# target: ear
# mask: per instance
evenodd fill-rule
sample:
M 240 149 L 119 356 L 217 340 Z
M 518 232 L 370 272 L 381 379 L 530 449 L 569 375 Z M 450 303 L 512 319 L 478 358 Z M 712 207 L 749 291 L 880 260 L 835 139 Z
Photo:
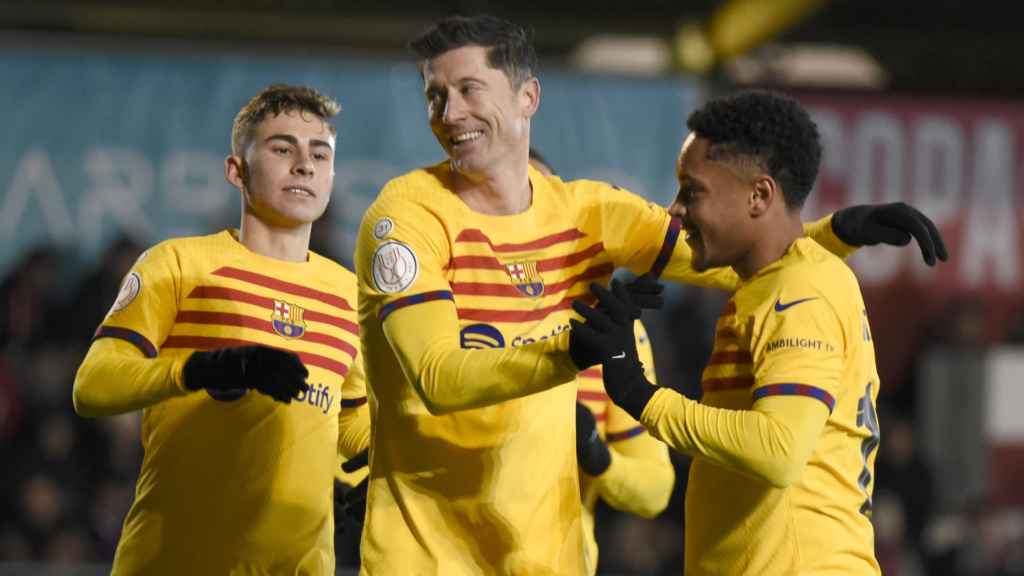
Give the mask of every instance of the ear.
M 230 155 L 225 158 L 224 164 L 225 174 L 225 179 L 232 185 L 244 193 L 246 183 L 245 162 L 240 156 Z
M 761 174 L 754 179 L 749 197 L 749 210 L 750 216 L 755 218 L 765 215 L 772 207 L 774 203 L 785 201 L 777 182 L 770 176 L 766 174 Z
M 531 77 L 523 82 L 519 90 L 519 101 L 523 115 L 527 118 L 531 118 L 535 114 L 539 107 L 540 91 L 539 80 L 535 77 Z

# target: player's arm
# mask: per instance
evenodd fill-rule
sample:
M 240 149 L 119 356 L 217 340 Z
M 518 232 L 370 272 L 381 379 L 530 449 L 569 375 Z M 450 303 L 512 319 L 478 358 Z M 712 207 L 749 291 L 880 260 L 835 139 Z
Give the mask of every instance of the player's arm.
M 811 287 L 803 286 L 810 302 L 767 318 L 764 323 L 758 349 L 754 351 L 755 402 L 751 410 L 732 410 L 705 406 L 668 389 L 653 389 L 646 380 L 639 359 L 633 350 L 632 325 L 628 320 L 629 292 L 616 288 L 613 292 L 598 287 L 595 291 L 604 310 L 578 308 L 587 321 L 578 337 L 590 339 L 594 346 L 603 345 L 608 352 L 603 367 L 606 390 L 615 402 L 640 421 L 654 435 L 681 452 L 704 457 L 720 465 L 756 476 L 783 488 L 799 476 L 816 443 L 832 409 L 843 368 L 842 352 L 844 339 L 842 323 L 827 299 Z M 809 348 L 789 343 L 802 341 L 816 343 Z M 790 283 L 787 288 L 800 292 L 800 284 Z M 775 346 L 765 346 L 770 342 L 783 343 Z
M 135 345 L 124 339 L 108 337 L 96 339 L 91 345 L 76 375 L 73 387 L 73 400 L 75 411 L 83 417 L 109 416 L 133 411 L 147 407 L 172 397 L 187 394 L 182 378 L 182 358 L 149 358 Z
M 73 400 L 76 413 L 88 417 L 114 415 L 136 410 L 187 392 L 183 380 L 183 358 L 157 358 L 157 348 L 154 343 L 162 342 L 171 329 L 177 310 L 180 269 L 176 252 L 167 242 L 156 246 L 141 255 L 125 278 L 114 304 L 95 333 L 93 341 L 77 373 L 73 387 Z
M 599 496 L 615 509 L 651 518 L 662 512 L 668 504 L 675 481 L 675 472 L 670 460 L 667 446 L 650 435 L 643 426 L 622 409 L 608 401 L 605 441 L 610 448 L 611 462 L 606 471 L 598 477 L 596 484 Z M 652 384 L 656 382 L 653 354 L 650 342 L 643 325 L 638 321 L 636 325 L 636 340 L 639 357 L 643 364 L 646 377 Z
M 369 406 L 367 402 L 365 371 L 363 367 L 363 355 L 358 353 L 351 365 L 350 370 L 343 384 L 338 422 L 339 426 L 338 453 L 346 459 L 351 459 L 357 454 L 369 448 L 370 440 L 370 423 Z
M 786 487 L 799 477 L 818 440 L 830 413 L 830 405 L 812 397 L 784 396 L 766 397 L 755 402 L 751 410 L 732 410 L 710 407 L 689 399 L 673 390 L 662 388 L 655 393 L 641 415 L 641 420 L 650 432 L 676 450 L 690 455 L 703 457 L 722 466 L 760 478 L 777 487 Z M 809 385 L 794 384 L 785 386 L 815 388 Z
M 441 414 L 491 405 L 546 390 L 561 384 L 573 381 L 578 370 L 568 355 L 568 337 L 564 332 L 556 337 L 513 348 L 470 350 L 460 348 L 458 319 L 454 304 L 450 300 L 407 307 L 392 314 L 384 320 L 383 329 L 407 378 L 432 414 Z
M 357 241 L 356 266 L 360 289 L 360 318 L 363 332 L 381 329 L 405 375 L 431 414 L 441 414 L 490 405 L 544 390 L 573 380 L 578 370 L 567 355 L 568 337 L 564 335 L 516 348 L 477 350 L 461 349 L 459 337 L 459 322 L 451 288 L 443 272 L 451 259 L 441 218 L 425 206 L 388 194 L 386 188 L 365 215 Z M 385 219 L 389 222 L 387 234 L 381 234 L 377 225 Z

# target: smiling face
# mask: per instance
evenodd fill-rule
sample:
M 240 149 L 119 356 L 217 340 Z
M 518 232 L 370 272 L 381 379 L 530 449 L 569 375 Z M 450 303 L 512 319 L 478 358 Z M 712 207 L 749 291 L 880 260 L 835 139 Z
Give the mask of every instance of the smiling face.
M 687 243 L 693 251 L 692 265 L 695 270 L 702 271 L 715 267 L 732 266 L 740 262 L 749 252 L 756 234 L 749 217 L 752 184 L 744 179 L 736 168 L 723 161 L 708 160 L 707 156 L 709 145 L 707 140 L 691 134 L 683 144 L 676 166 L 680 188 L 677 196 L 667 211 L 682 223 Z
M 333 189 L 335 139 L 329 124 L 323 119 L 309 111 L 291 110 L 267 117 L 256 127 L 242 158 L 234 155 L 227 157 L 227 179 L 243 192 L 246 212 L 253 214 L 262 222 L 277 228 L 293 228 L 310 225 L 325 212 Z
M 536 110 L 539 100 L 539 84 L 535 78 L 524 80 L 518 88 L 514 87 L 510 79 L 502 70 L 491 67 L 487 61 L 487 49 L 479 46 L 463 46 L 438 55 L 426 64 L 423 71 L 429 118 L 433 133 L 450 158 L 454 170 L 467 175 L 491 173 L 512 159 L 526 156 L 529 145 L 529 121 Z

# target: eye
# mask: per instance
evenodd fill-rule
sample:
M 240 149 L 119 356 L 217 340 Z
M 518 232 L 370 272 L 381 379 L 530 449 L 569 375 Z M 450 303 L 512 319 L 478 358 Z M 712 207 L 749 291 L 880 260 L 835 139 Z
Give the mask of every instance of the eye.
M 329 154 L 322 152 L 318 152 L 313 154 L 313 157 L 318 160 L 324 161 L 329 159 Z
M 276 146 L 272 148 L 272 152 L 276 154 L 282 155 L 286 155 L 290 153 L 290 149 L 286 147 L 280 146 Z

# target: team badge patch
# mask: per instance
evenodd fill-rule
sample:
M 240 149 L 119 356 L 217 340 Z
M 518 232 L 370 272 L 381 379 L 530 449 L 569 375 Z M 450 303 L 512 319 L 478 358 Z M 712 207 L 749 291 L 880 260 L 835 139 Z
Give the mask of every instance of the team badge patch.
M 373 231 L 373 235 L 377 240 L 382 240 L 390 234 L 394 227 L 393 221 L 387 217 L 383 217 L 374 224 Z
M 274 331 L 278 334 L 286 338 L 293 339 L 302 337 L 305 331 L 306 325 L 303 319 L 304 311 L 300 306 L 274 299 L 274 308 L 271 318 Z
M 138 273 L 133 271 L 128 274 L 123 281 L 116 298 L 109 313 L 112 314 L 124 309 L 136 298 L 141 290 L 142 284 L 141 277 Z
M 394 240 L 390 240 L 381 244 L 374 252 L 372 264 L 372 273 L 374 284 L 379 291 L 386 293 L 395 293 L 403 291 L 413 284 L 418 273 L 418 260 L 412 248 L 405 244 Z
M 534 298 L 541 296 L 544 291 L 544 286 L 543 281 L 537 269 L 536 262 L 528 261 L 506 264 L 506 269 L 513 284 L 523 295 Z

